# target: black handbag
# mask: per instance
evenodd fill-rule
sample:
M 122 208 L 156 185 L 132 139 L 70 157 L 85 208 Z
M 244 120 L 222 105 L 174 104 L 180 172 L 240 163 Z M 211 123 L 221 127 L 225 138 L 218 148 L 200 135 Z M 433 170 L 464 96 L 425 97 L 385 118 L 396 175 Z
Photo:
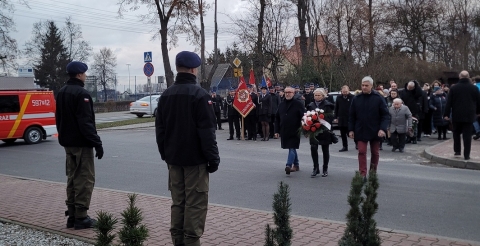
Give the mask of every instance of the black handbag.
M 333 131 L 329 131 L 331 139 L 331 142 L 334 144 L 338 143 L 339 139 L 338 138 Z

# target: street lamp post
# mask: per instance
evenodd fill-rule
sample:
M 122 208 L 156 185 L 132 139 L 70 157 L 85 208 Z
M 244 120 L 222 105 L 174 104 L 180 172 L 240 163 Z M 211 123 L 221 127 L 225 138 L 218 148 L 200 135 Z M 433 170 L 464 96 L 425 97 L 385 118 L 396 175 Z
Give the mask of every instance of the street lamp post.
M 130 91 L 131 93 L 130 84 L 130 70 L 129 69 L 131 64 L 125 64 L 128 66 L 129 80 L 129 98 L 130 96 Z

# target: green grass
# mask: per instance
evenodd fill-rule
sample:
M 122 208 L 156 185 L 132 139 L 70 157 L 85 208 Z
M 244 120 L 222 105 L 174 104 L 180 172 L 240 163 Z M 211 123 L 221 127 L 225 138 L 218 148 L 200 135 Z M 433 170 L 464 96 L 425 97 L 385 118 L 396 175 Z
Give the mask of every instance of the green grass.
M 113 127 L 128 125 L 144 123 L 153 122 L 155 121 L 155 117 L 145 117 L 141 118 L 138 118 L 120 121 L 103 123 L 96 124 L 96 128 L 99 129 L 101 129 Z

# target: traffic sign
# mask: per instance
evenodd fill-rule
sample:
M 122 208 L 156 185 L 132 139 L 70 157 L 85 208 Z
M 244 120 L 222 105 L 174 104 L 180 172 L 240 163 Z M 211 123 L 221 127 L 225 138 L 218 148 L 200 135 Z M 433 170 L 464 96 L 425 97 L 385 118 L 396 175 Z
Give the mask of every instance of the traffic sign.
M 144 61 L 145 63 L 150 62 L 152 62 L 152 52 L 144 52 Z
M 152 63 L 148 62 L 146 63 L 145 64 L 143 70 L 145 75 L 148 77 L 152 76 L 154 72 L 154 67 Z
M 240 59 L 239 59 L 236 57 L 233 62 L 234 65 L 238 68 L 239 67 L 241 63 Z

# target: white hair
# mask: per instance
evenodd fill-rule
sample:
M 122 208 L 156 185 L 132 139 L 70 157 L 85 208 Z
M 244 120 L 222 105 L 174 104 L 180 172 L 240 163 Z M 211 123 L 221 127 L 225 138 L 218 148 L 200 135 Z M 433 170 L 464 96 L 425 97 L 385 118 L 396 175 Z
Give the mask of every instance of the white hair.
M 460 80 L 462 78 L 469 78 L 469 74 L 468 71 L 464 70 L 460 72 L 459 76 Z
M 314 90 L 313 94 L 317 93 L 321 93 L 325 98 L 327 95 L 327 94 L 323 88 L 318 88 Z
M 403 100 L 399 98 L 395 98 L 393 101 L 393 103 L 402 103 L 403 105 Z
M 369 76 L 365 76 L 362 80 L 362 82 L 369 82 L 373 87 L 373 79 Z

